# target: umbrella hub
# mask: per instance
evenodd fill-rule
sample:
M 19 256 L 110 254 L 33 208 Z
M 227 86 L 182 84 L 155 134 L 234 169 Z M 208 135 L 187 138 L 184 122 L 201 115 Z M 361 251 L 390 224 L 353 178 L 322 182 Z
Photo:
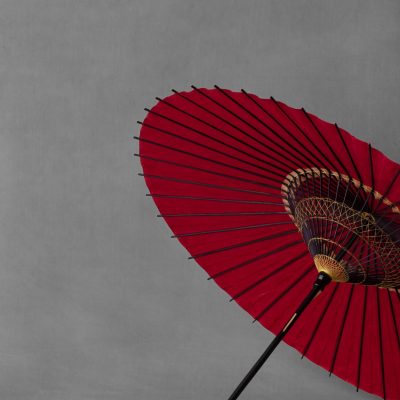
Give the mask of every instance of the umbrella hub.
M 398 264 L 400 257 L 400 226 L 398 218 L 400 211 L 393 203 L 375 190 L 345 175 L 320 168 L 311 168 L 293 171 L 285 178 L 282 188 L 285 208 L 302 235 L 313 258 L 318 271 L 327 273 L 334 281 L 365 284 L 389 288 L 400 287 L 400 268 Z
M 346 282 L 349 280 L 349 276 L 345 266 L 342 261 L 339 261 L 332 257 L 322 254 L 316 254 L 314 257 L 314 262 L 319 272 L 324 272 L 331 277 L 333 281 L 340 282 Z

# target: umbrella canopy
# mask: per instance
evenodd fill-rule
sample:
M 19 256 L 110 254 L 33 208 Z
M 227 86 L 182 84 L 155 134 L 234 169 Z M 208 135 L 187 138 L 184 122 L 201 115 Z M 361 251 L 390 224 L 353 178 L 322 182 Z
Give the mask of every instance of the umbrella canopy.
M 174 235 L 209 276 L 257 321 L 277 335 L 312 286 L 319 271 L 328 274 L 332 281 L 322 293 L 314 299 L 284 339 L 289 344 L 315 363 L 359 388 L 387 399 L 400 399 L 400 294 L 400 270 L 399 266 L 400 246 L 400 166 L 366 143 L 357 139 L 335 124 L 328 123 L 301 109 L 295 109 L 273 99 L 261 99 L 244 91 L 234 92 L 223 89 L 196 89 L 189 92 L 175 92 L 172 96 L 160 100 L 141 123 L 140 155 L 145 181 L 162 217 L 166 220 Z

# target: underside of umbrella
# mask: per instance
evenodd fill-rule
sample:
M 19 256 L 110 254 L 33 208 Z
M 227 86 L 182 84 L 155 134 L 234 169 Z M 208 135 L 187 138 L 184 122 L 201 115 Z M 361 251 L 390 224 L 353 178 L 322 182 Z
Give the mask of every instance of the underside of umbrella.
M 359 388 L 387 399 L 400 399 L 400 270 L 399 266 L 400 252 L 400 167 L 376 149 L 357 139 L 335 124 L 328 123 L 301 109 L 295 109 L 273 99 L 263 100 L 245 91 L 235 92 L 217 88 L 211 90 L 194 88 L 189 92 L 176 92 L 171 96 L 161 100 L 151 109 L 143 122 L 139 139 L 143 174 L 151 196 L 173 233 L 196 261 L 222 289 L 257 321 L 278 336 L 312 287 L 319 273 L 328 275 L 332 281 L 321 294 L 313 300 L 283 339 L 312 361 Z

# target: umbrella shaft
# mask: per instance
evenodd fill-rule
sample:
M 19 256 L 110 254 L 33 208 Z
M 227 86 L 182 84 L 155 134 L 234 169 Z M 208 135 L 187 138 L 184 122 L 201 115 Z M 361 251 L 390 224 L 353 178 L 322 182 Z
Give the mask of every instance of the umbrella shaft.
M 324 288 L 331 280 L 331 279 L 326 273 L 322 272 L 318 275 L 316 282 L 314 284 L 312 289 L 283 328 L 273 340 L 268 347 L 243 379 L 229 398 L 228 400 L 236 400 L 245 388 L 253 378 L 272 353 L 302 313 L 310 303 Z
M 268 347 L 243 379 L 229 398 L 228 400 L 236 400 L 245 388 L 253 378 L 275 349 L 278 345 L 285 335 L 285 332 L 281 331 L 273 340 Z

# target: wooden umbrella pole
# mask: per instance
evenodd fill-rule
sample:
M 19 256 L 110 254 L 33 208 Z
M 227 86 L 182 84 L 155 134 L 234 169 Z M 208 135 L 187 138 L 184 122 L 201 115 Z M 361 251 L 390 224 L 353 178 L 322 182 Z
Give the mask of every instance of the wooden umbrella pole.
M 228 400 L 236 400 L 240 395 L 259 370 L 282 340 L 293 325 L 313 299 L 325 288 L 327 284 L 331 282 L 331 277 L 324 272 L 320 272 L 311 290 L 292 316 L 288 321 L 283 328 L 273 340 L 265 351 L 253 366 L 237 387 Z

